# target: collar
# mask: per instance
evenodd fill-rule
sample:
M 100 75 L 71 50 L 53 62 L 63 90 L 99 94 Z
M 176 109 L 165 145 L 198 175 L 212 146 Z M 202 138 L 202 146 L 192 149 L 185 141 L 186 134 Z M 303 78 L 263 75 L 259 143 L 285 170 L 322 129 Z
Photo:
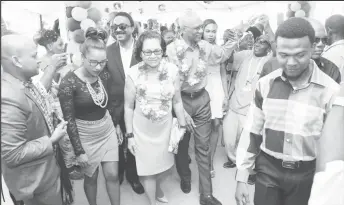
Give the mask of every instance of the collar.
M 118 42 L 119 48 L 125 50 L 129 50 L 133 49 L 135 43 L 135 39 L 133 37 L 132 42 L 129 48 L 127 49 L 121 46 L 120 42 Z
M 199 46 L 197 43 L 193 48 L 191 45 L 187 44 L 187 43 L 184 38 L 180 37 L 181 38 L 175 39 L 178 41 L 178 45 L 183 47 L 185 50 L 190 49 L 193 51 L 198 48 L 199 48 Z
M 311 64 L 313 64 L 313 71 L 310 78 L 310 83 L 317 84 L 326 87 L 328 84 L 324 78 L 324 77 L 326 74 L 322 72 L 315 62 L 312 60 L 311 59 Z M 280 73 L 277 75 L 276 79 L 278 78 L 286 82 L 288 81 L 282 68 L 280 68 Z
M 344 39 L 337 41 L 331 45 L 324 49 L 324 52 L 328 51 L 330 49 L 335 46 L 340 45 L 344 45 Z

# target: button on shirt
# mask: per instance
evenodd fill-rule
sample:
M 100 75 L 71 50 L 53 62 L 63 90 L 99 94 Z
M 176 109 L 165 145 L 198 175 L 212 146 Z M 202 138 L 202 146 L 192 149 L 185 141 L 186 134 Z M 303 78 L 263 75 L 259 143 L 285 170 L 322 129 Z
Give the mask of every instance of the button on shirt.
M 343 81 L 344 77 L 344 40 L 340 40 L 334 43 L 330 46 L 324 49 L 324 51 L 321 56 L 329 60 L 335 64 L 339 69 L 341 73 L 341 78 Z
M 339 85 L 327 75 L 321 71 L 312 60 L 313 68 L 309 83 L 298 89 L 294 89 L 285 77 L 281 68 L 259 80 L 255 91 L 255 95 L 248 114 L 246 123 L 240 139 L 237 151 L 237 165 L 238 171 L 236 177 L 236 181 L 247 182 L 249 174 L 254 167 L 256 157 L 261 150 L 270 155 L 278 159 L 288 161 L 310 161 L 315 159 L 317 155 L 316 150 L 316 140 L 320 137 L 326 115 L 329 111 L 332 105 L 334 99 L 334 95 L 339 91 Z
M 236 47 L 238 42 L 232 42 L 228 41 L 224 46 L 220 46 L 211 44 L 206 41 L 202 40 L 194 47 L 189 46 L 184 39 L 181 38 L 176 40 L 168 45 L 166 53 L 170 62 L 178 66 L 179 69 L 181 69 L 181 64 L 179 61 L 177 54 L 177 47 L 182 46 L 185 50 L 185 59 L 187 59 L 188 64 L 190 68 L 189 74 L 187 78 L 180 74 L 181 82 L 181 91 L 192 92 L 198 91 L 206 86 L 207 82 L 207 77 L 203 78 L 200 82 L 192 86 L 188 82 L 188 77 L 195 76 L 194 75 L 198 66 L 199 61 L 200 49 L 201 49 L 205 52 L 205 56 L 203 60 L 207 63 L 206 68 L 207 70 L 209 64 L 218 64 L 222 63 L 229 58 Z
M 130 67 L 131 61 L 133 53 L 134 39 L 130 47 L 127 49 L 123 47 L 119 44 L 120 51 L 123 67 L 125 75 L 126 77 L 127 75 L 128 70 Z

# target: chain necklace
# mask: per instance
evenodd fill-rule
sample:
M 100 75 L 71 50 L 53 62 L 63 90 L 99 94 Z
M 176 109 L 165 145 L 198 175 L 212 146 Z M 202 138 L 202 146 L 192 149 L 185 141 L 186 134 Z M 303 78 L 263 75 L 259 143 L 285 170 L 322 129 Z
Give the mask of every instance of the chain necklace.
M 99 93 L 95 93 L 97 92 L 94 90 L 89 82 L 86 82 L 86 85 L 91 96 L 95 104 L 101 107 L 101 108 L 105 108 L 107 106 L 108 100 L 108 96 L 106 91 L 104 87 L 100 78 L 98 77 L 99 88 Z

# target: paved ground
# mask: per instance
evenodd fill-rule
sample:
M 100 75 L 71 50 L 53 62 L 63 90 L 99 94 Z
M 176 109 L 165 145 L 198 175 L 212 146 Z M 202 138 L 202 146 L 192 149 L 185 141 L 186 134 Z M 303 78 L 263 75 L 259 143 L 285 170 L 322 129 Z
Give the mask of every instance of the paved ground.
M 168 205 L 199 205 L 198 182 L 198 172 L 193 149 L 193 140 L 191 140 L 189 152 L 192 160 L 190 167 L 192 171 L 192 191 L 188 194 L 184 194 L 180 189 L 180 182 L 179 177 L 174 166 L 171 175 L 167 178 L 162 186 L 166 196 L 169 200 Z M 226 157 L 223 146 L 219 145 L 216 153 L 214 166 L 215 166 L 216 175 L 213 179 L 213 194 L 221 201 L 223 205 L 236 205 L 234 197 L 236 183 L 234 179 L 236 169 L 224 169 L 221 165 L 226 161 Z M 121 205 L 149 205 L 148 200 L 145 194 L 141 195 L 138 195 L 132 190 L 130 185 L 125 180 L 121 186 Z M 98 205 L 110 205 L 105 186 L 101 169 L 99 173 L 98 190 Z M 83 190 L 83 181 L 74 181 L 74 189 L 76 190 L 75 205 L 87 205 L 88 203 Z M 251 197 L 252 198 L 254 191 L 254 187 L 250 185 Z

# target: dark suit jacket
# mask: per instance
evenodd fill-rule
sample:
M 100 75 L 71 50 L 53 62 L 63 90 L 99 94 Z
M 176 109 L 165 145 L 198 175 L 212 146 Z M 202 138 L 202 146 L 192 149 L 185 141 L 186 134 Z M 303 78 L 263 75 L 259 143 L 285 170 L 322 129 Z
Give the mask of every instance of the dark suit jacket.
M 17 200 L 32 199 L 35 193 L 40 193 L 52 187 L 60 175 L 60 169 L 56 160 L 52 144 L 49 138 L 51 134 L 41 109 L 37 104 L 36 100 L 24 86 L 23 83 L 9 74 L 4 72 L 2 76 L 1 86 L 1 158 L 2 172 L 6 183 L 10 191 Z
M 117 42 L 114 43 L 107 47 L 107 57 L 108 61 L 106 69 L 108 69 L 112 79 L 113 92 L 108 94 L 112 96 L 112 98 L 116 100 L 116 106 L 115 110 L 116 114 L 116 119 L 122 120 L 124 115 L 124 93 L 125 79 L 125 75 L 122 61 L 120 51 L 119 43 Z M 134 55 L 134 51 L 133 49 L 133 54 L 131 59 L 130 68 L 138 63 Z

